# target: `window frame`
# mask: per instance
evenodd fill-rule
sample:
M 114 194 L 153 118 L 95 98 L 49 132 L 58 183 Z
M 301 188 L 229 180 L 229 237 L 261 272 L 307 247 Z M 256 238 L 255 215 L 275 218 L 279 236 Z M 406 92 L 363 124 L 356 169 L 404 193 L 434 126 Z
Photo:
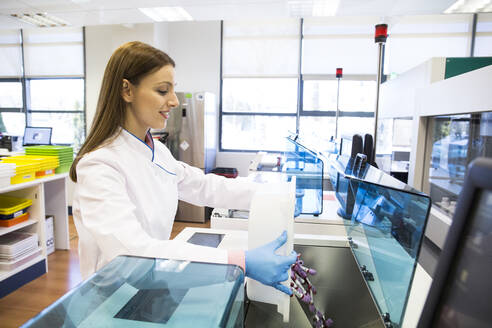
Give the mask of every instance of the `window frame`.
M 21 62 L 23 75 L 20 77 L 16 77 L 0 78 L 0 83 L 5 82 L 20 82 L 22 86 L 23 107 L 19 108 L 14 108 L 0 107 L 0 114 L 4 112 L 23 113 L 25 114 L 25 120 L 26 126 L 30 126 L 32 121 L 32 113 L 43 113 L 48 114 L 52 113 L 65 114 L 82 114 L 84 122 L 83 126 L 84 132 L 84 136 L 86 136 L 87 130 L 86 124 L 87 120 L 86 101 L 87 97 L 86 78 L 86 58 L 85 47 L 86 43 L 85 34 L 85 27 L 82 27 L 83 67 L 83 74 L 80 76 L 69 75 L 65 76 L 61 75 L 53 76 L 26 77 L 25 72 L 24 47 L 24 42 L 23 29 L 20 29 L 20 43 L 22 58 Z M 35 110 L 31 109 L 31 103 L 30 82 L 34 80 L 58 80 L 60 79 L 78 79 L 83 81 L 83 103 L 82 110 L 53 110 L 49 109 L 45 110 Z M 68 143 L 63 143 L 59 145 L 72 145 Z
M 275 153 L 281 152 L 281 150 L 247 149 L 224 148 L 222 144 L 223 128 L 223 117 L 228 115 L 243 116 L 249 116 L 296 117 L 296 132 L 299 131 L 301 117 L 336 117 L 336 108 L 332 111 L 314 111 L 304 110 L 303 102 L 304 98 L 304 80 L 337 80 L 334 74 L 302 74 L 302 46 L 304 37 L 303 28 L 303 18 L 300 19 L 299 42 L 299 62 L 297 75 L 291 74 L 283 76 L 275 75 L 264 75 L 260 76 L 244 75 L 223 75 L 223 62 L 224 24 L 221 20 L 220 29 L 221 36 L 220 43 L 220 66 L 219 73 L 220 77 L 219 94 L 219 117 L 218 152 L 231 152 L 254 153 L 260 151 Z M 223 111 L 223 87 L 224 79 L 231 78 L 256 78 L 277 78 L 281 77 L 292 78 L 297 78 L 298 83 L 297 96 L 297 109 L 296 113 L 289 113 L 249 112 Z M 339 117 L 368 117 L 373 118 L 375 115 L 374 110 L 370 111 L 339 111 Z M 345 75 L 344 80 L 370 81 L 376 81 L 377 77 L 375 74 L 362 74 L 358 75 Z
M 301 117 L 336 117 L 336 109 L 332 111 L 314 111 L 304 110 L 303 101 L 304 103 L 304 81 L 309 80 L 336 80 L 335 74 L 302 74 L 302 67 L 303 55 L 302 48 L 305 37 L 303 27 L 303 19 L 300 17 L 300 25 L 299 38 L 300 42 L 299 49 L 299 70 L 297 75 L 298 81 L 297 110 L 297 114 L 263 113 L 250 113 L 224 112 L 222 109 L 223 104 L 222 100 L 223 92 L 223 79 L 232 76 L 224 76 L 223 71 L 223 62 L 224 24 L 221 20 L 220 29 L 220 64 L 219 75 L 220 79 L 219 92 L 219 145 L 218 152 L 255 152 L 260 151 L 275 152 L 261 149 L 254 150 L 236 149 L 223 148 L 222 143 L 222 119 L 223 115 L 253 115 L 276 116 L 296 116 L 296 132 L 299 132 L 300 121 Z M 370 111 L 347 111 L 339 110 L 339 117 L 355 117 L 364 118 L 375 117 L 375 107 Z M 377 81 L 377 74 L 361 74 L 357 75 L 344 75 L 343 80 L 372 81 Z M 472 52 L 475 47 L 475 43 L 476 33 L 466 33 L 462 32 L 458 33 L 449 32 L 448 34 L 452 35 L 456 34 L 467 35 L 469 48 Z M 428 33 L 424 37 L 434 37 L 435 34 L 443 34 L 441 33 Z M 396 33 L 394 37 L 404 36 L 408 34 L 402 33 Z M 386 81 L 387 75 L 383 74 L 382 81 Z M 233 76 L 239 78 L 247 78 L 251 76 Z M 469 29 L 472 23 L 468 22 Z M 262 76 L 266 78 L 275 76 Z

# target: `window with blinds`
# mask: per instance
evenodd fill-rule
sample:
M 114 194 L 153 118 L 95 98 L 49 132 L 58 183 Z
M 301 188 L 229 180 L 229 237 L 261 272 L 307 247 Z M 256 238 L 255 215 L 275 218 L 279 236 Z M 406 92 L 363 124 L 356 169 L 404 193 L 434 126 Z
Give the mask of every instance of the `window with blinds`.
M 84 96 L 85 92 L 84 79 L 84 41 L 82 28 L 67 28 L 43 28 L 8 31 L 0 31 L 0 59 L 8 64 L 0 67 L 0 110 L 3 123 L 0 127 L 4 133 L 15 135 L 23 135 L 25 126 L 53 127 L 52 142 L 56 144 L 69 144 L 77 148 L 82 144 L 85 137 L 85 111 Z
M 478 14 L 477 25 L 476 36 L 474 56 L 492 56 L 492 13 L 488 13 L 484 14 Z
M 330 139 L 347 135 L 373 133 L 376 89 L 378 48 L 374 41 L 374 26 L 382 22 L 380 17 L 313 17 L 300 20 L 286 20 L 223 22 L 221 134 L 221 150 L 282 150 L 284 146 L 282 139 L 290 131 L 298 131 L 303 140 L 323 150 Z M 384 75 L 398 75 L 433 57 L 460 57 L 469 55 L 472 38 L 471 27 L 473 15 L 395 16 L 388 20 L 389 36 L 385 47 L 384 64 Z M 479 14 L 474 55 L 490 55 L 492 34 L 492 14 Z M 338 67 L 343 68 L 343 78 L 339 80 L 334 76 Z M 340 115 L 336 119 L 337 108 Z
M 289 131 L 295 132 L 296 126 L 296 120 L 299 77 L 300 31 L 300 21 L 295 19 L 285 19 L 281 20 L 245 21 L 231 22 L 227 21 L 223 23 L 222 84 L 221 148 L 229 150 L 278 150 L 284 147 L 284 137 L 288 135 Z

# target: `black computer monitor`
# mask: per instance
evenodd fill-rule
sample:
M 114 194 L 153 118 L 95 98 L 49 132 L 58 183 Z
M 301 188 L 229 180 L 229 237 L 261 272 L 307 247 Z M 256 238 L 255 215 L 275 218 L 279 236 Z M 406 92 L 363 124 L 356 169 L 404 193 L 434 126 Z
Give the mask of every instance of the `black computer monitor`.
M 357 134 L 354 134 L 354 135 L 350 137 L 348 136 L 344 136 L 341 138 L 341 142 L 339 155 L 351 157 L 349 158 L 355 158 L 358 153 L 362 153 L 363 151 L 363 141 L 361 136 Z
M 363 152 L 367 157 L 367 163 L 371 165 L 374 163 L 374 145 L 373 138 L 371 134 L 365 134 L 364 139 L 364 145 Z
M 492 283 L 492 159 L 480 158 L 470 164 L 463 188 L 460 194 L 453 219 L 423 311 L 417 328 L 438 327 L 470 327 L 479 328 L 492 327 L 492 303 L 491 299 Z
M 337 212 L 342 218 L 350 220 L 352 215 L 352 212 L 354 207 L 356 190 L 351 189 L 356 187 L 351 186 L 348 180 L 339 173 L 337 173 L 335 190 L 335 194 L 340 204 L 340 207 Z M 363 152 L 363 140 L 361 136 L 356 134 L 351 137 L 343 136 L 341 140 L 340 151 L 339 155 L 341 155 L 346 163 L 346 174 L 351 174 L 356 155 Z

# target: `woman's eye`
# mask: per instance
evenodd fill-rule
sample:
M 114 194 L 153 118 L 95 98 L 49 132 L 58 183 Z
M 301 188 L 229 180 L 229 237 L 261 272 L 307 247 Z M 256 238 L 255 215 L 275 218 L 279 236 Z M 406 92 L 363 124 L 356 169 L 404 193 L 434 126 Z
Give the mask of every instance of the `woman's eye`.
M 157 90 L 159 94 L 164 95 L 165 95 L 169 92 L 166 90 Z

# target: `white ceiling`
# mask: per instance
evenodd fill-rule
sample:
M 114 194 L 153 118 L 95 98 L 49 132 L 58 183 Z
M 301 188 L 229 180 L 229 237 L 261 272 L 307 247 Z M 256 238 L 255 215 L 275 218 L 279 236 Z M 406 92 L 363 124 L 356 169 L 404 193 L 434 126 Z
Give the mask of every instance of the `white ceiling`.
M 231 20 L 251 18 L 270 18 L 293 17 L 292 10 L 293 6 L 311 7 L 314 0 L 0 0 L 0 29 L 21 28 L 32 28 L 33 26 L 10 17 L 11 14 L 35 13 L 48 13 L 69 22 L 72 26 L 84 26 L 93 25 L 147 23 L 154 22 L 142 13 L 136 8 L 149 7 L 176 6 L 182 7 L 196 20 Z M 382 19 L 406 15 L 417 15 L 440 14 L 456 0 L 340 0 L 337 16 L 376 16 Z

